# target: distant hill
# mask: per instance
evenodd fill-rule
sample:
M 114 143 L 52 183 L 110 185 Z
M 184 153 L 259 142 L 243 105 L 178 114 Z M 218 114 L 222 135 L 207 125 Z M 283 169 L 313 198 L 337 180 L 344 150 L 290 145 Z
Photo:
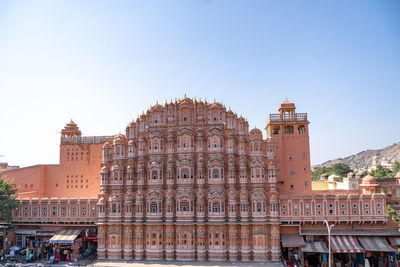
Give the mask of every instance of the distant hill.
M 344 163 L 348 165 L 353 168 L 359 168 L 366 167 L 372 165 L 373 157 L 377 156 L 379 163 L 384 157 L 387 160 L 392 160 L 400 162 L 400 142 L 399 142 L 387 147 L 382 149 L 374 150 L 366 150 L 354 155 L 349 156 L 344 158 L 340 158 L 332 160 L 327 161 L 319 165 L 313 167 L 328 167 L 336 163 Z

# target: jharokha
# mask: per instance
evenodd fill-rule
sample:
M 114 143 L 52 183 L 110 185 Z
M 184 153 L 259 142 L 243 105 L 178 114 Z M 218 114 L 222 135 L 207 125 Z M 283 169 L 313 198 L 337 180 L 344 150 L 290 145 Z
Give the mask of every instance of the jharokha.
M 124 135 L 84 137 L 76 124 L 72 120 L 61 132 L 60 163 L 56 165 L 37 165 L 5 172 L 17 184 L 19 207 L 13 214 L 16 242 L 22 242 L 17 233 L 24 233 L 24 229 L 34 229 L 37 235 L 56 232 L 62 230 L 85 230 L 95 234 L 93 240 L 97 242 L 97 254 L 99 259 L 170 260 L 182 260 L 279 261 L 281 256 L 281 235 L 295 235 L 316 237 L 327 233 L 324 219 L 335 225 L 335 230 L 344 232 L 395 233 L 396 227 L 385 215 L 387 202 L 396 196 L 388 196 L 386 190 L 395 190 L 399 182 L 379 185 L 373 177 L 352 177 L 357 180 L 357 189 L 312 191 L 309 140 L 309 122 L 306 113 L 296 113 L 295 103 L 284 101 L 279 108 L 279 113 L 269 115 L 265 126 L 266 140 L 259 129 L 250 130 L 247 120 L 218 103 L 193 100 L 186 97 L 177 101 L 151 107 L 148 111 L 126 127 Z

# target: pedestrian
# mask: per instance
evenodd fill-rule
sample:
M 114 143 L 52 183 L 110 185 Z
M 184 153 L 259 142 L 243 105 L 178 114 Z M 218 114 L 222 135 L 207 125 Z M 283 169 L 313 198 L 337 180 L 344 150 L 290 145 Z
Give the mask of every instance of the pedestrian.
M 61 260 L 61 256 L 60 249 L 61 248 L 57 247 L 56 254 L 56 258 L 59 263 Z

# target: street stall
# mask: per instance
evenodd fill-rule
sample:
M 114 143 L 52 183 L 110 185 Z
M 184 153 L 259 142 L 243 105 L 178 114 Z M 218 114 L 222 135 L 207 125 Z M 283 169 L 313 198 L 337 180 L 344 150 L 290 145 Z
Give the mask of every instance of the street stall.
M 54 245 L 52 254 L 58 262 L 63 261 L 70 261 L 74 260 L 73 255 L 79 254 L 79 250 L 79 246 L 76 241 L 82 230 L 59 230 L 54 236 L 50 238 L 49 243 Z
M 388 239 L 392 247 L 395 248 L 396 252 L 392 254 L 396 262 L 396 266 L 400 266 L 399 262 L 400 258 L 400 237 L 396 236 L 392 236 L 394 237 L 388 237 Z
M 302 247 L 301 250 L 303 252 L 304 262 L 308 264 L 306 265 L 312 267 L 316 267 L 325 262 L 326 264 L 328 258 L 327 254 L 329 253 L 328 249 L 325 243 L 321 241 L 316 241 L 314 242 L 307 242 L 305 243 L 305 247 Z
M 364 266 L 364 255 L 365 251 L 358 241 L 355 236 L 331 236 L 331 248 L 333 255 L 333 260 L 337 267 L 341 265 L 345 266 L 344 264 L 348 263 L 353 264 L 349 266 L 357 266 L 358 263 Z M 329 244 L 329 240 L 327 240 L 327 244 Z
M 282 254 L 286 261 L 289 265 L 303 266 L 303 258 L 302 253 L 300 249 L 306 246 L 303 237 L 297 234 L 283 234 L 281 236 L 282 250 Z
M 365 249 L 366 252 L 365 257 L 369 262 L 371 266 L 387 266 L 390 264 L 394 264 L 394 258 L 393 256 L 396 250 L 390 246 L 384 237 L 373 237 L 364 236 L 360 237 L 357 237 L 360 242 L 361 246 Z

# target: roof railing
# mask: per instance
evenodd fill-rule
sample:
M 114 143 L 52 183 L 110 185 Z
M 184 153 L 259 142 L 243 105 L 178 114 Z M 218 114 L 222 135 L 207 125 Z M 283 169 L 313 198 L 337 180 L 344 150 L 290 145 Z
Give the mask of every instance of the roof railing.
M 281 114 L 270 114 L 268 118 L 267 123 L 274 122 L 289 122 L 293 121 L 294 122 L 298 121 L 303 122 L 307 122 L 307 113 L 285 113 Z
M 93 136 L 73 137 L 61 137 L 61 144 L 64 145 L 84 144 L 101 144 L 107 142 L 112 142 L 114 138 L 113 134 L 112 136 Z

